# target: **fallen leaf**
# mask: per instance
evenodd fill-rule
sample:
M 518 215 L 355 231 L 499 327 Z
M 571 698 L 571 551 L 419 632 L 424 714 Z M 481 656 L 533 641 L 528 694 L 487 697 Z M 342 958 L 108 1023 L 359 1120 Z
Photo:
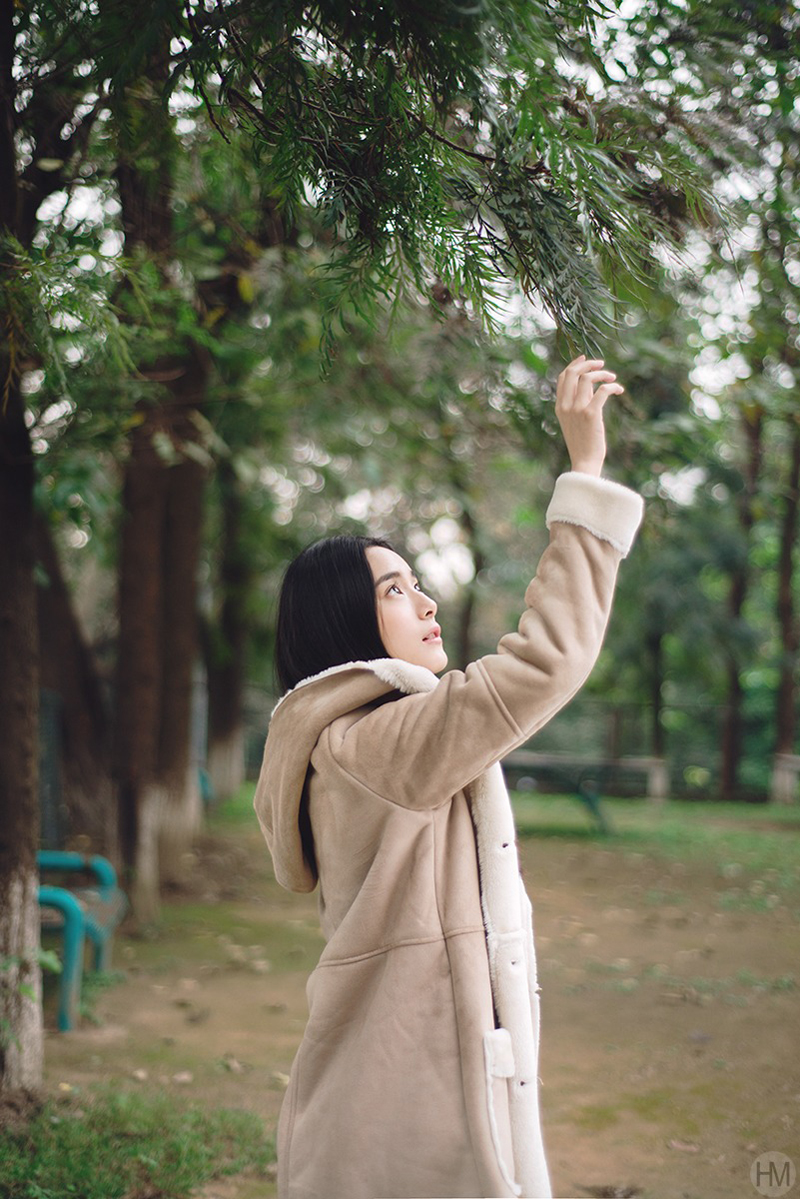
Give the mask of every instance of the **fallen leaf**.
M 188 1023 L 199 1024 L 204 1022 L 211 1016 L 211 1009 L 206 1008 L 188 1011 L 185 1018 Z
M 668 1141 L 668 1147 L 681 1152 L 690 1153 L 694 1153 L 699 1152 L 699 1145 L 694 1143 L 685 1142 L 675 1139 Z

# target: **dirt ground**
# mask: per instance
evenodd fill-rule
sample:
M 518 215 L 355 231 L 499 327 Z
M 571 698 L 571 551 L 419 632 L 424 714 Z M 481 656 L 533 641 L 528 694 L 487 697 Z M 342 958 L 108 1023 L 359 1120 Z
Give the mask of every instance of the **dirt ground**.
M 800 1172 L 800 893 L 776 894 L 772 903 L 726 904 L 738 866 L 671 860 L 655 852 L 633 852 L 628 844 L 578 835 L 521 840 L 522 865 L 534 905 L 542 994 L 542 1093 L 546 1139 L 556 1196 L 641 1196 L 654 1199 L 758 1199 L 750 1172 L 758 1155 L 773 1150 L 789 1155 Z M 305 982 L 321 947 L 314 896 L 291 896 L 276 886 L 259 833 L 247 822 L 203 841 L 189 888 L 166 905 L 163 929 L 152 939 L 117 938 L 114 966 L 122 976 L 94 999 L 95 1019 L 71 1034 L 47 1033 L 47 1085 L 55 1094 L 109 1080 L 122 1087 L 165 1088 L 200 1104 L 250 1108 L 274 1128 L 305 1013 Z M 243 1177 L 210 1184 L 202 1199 L 264 1199 L 275 1194 L 274 1179 Z M 734 893 L 758 899 L 771 881 L 737 875 Z M 800 1181 L 793 1188 L 761 1193 L 800 1195 Z M 800 849 L 800 829 L 785 829 Z

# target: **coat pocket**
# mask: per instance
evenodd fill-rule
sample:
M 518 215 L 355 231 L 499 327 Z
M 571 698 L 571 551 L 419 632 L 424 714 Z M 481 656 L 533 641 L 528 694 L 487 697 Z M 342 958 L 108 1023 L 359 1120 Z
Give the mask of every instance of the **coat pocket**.
M 499 1168 L 505 1183 L 511 1193 L 519 1196 L 521 1189 L 514 1180 L 513 1152 L 509 1111 L 508 1080 L 513 1078 L 515 1069 L 513 1049 L 510 1033 L 505 1028 L 497 1028 L 485 1033 L 483 1039 L 488 1115 L 493 1145 Z

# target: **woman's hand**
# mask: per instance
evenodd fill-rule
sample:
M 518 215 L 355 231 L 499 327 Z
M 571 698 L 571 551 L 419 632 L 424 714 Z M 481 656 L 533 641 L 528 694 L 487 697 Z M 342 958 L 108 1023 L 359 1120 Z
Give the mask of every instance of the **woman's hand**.
M 605 459 L 606 449 L 603 408 L 609 396 L 622 393 L 624 389 L 617 381 L 614 373 L 604 369 L 604 359 L 591 360 L 582 355 L 570 363 L 559 376 L 557 386 L 556 413 L 568 450 L 573 471 L 599 476 Z

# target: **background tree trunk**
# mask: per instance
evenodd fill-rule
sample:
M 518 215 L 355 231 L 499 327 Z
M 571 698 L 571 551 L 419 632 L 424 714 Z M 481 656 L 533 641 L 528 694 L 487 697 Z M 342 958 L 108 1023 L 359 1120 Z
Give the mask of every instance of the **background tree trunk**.
M 662 720 L 664 672 L 663 634 L 660 630 L 649 633 L 646 639 L 646 645 L 649 673 L 651 738 L 650 752 L 652 756 L 660 758 L 665 757 L 665 745 L 664 728 Z
M 120 836 L 124 860 L 132 872 L 132 904 L 138 920 L 148 924 L 158 916 L 160 882 L 180 882 L 191 842 L 200 825 L 202 813 L 197 772 L 191 758 L 191 712 L 193 671 L 197 655 L 196 588 L 205 469 L 187 456 L 171 464 L 160 457 L 153 437 L 166 436 L 177 454 L 198 435 L 191 418 L 205 384 L 206 366 L 194 355 L 180 368 L 174 366 L 168 397 L 160 407 L 143 410 L 144 420 L 133 432 L 125 475 L 119 589 L 119 639 L 116 719 L 117 772 L 120 788 Z
M 459 522 L 466 536 L 466 542 L 472 556 L 474 565 L 474 576 L 464 589 L 464 597 L 460 607 L 458 625 L 458 664 L 463 670 L 475 657 L 474 626 L 478 595 L 478 579 L 486 564 L 485 556 L 480 545 L 480 541 L 473 511 L 465 505 Z
M 177 880 L 201 816 L 198 781 L 190 766 L 191 685 L 196 651 L 196 578 L 202 511 L 203 469 L 191 455 L 200 437 L 194 416 L 205 391 L 207 364 L 186 338 L 172 335 L 180 346 L 154 364 L 141 366 L 154 388 L 149 403 L 140 405 L 142 423 L 133 430 L 125 473 L 119 599 L 119 640 L 116 739 L 121 811 L 120 833 L 124 857 L 132 873 L 131 894 L 135 917 L 144 924 L 158 917 L 160 881 Z M 114 106 L 119 152 L 117 175 L 127 253 L 145 252 L 169 288 L 174 255 L 172 209 L 175 142 L 172 120 L 160 98 L 168 70 L 169 36 L 164 30 L 161 47 L 151 55 L 145 75 L 127 87 Z M 160 318 L 169 322 L 171 313 L 165 308 Z
M 741 626 L 750 579 L 748 556 L 754 517 L 753 505 L 757 495 L 763 453 L 762 440 L 764 413 L 761 407 L 755 405 L 742 411 L 742 427 L 744 432 L 747 450 L 743 489 L 739 503 L 739 520 L 742 533 L 743 548 L 739 563 L 732 573 L 728 604 L 728 615 L 735 634 L 737 626 Z M 736 797 L 739 766 L 743 752 L 743 707 L 744 691 L 741 680 L 740 656 L 735 645 L 728 654 L 727 675 L 728 679 L 727 698 L 721 741 L 721 797 L 729 801 Z
M 38 629 L 41 664 L 41 686 L 57 693 L 61 700 L 60 721 L 62 734 L 61 783 L 66 822 L 65 835 L 69 838 L 82 837 L 91 851 L 117 859 L 116 817 L 111 770 L 110 718 L 100 679 L 74 610 L 50 527 L 39 513 L 35 523 L 37 558 L 42 573 L 37 586 Z
M 793 586 L 798 533 L 798 511 L 800 507 L 800 419 L 796 414 L 789 422 L 790 438 L 790 461 L 780 528 L 780 550 L 778 572 L 777 616 L 782 651 L 779 683 L 776 699 L 776 753 L 793 754 L 797 725 L 797 670 L 800 639 Z
M 243 541 L 243 507 L 239 480 L 229 463 L 223 460 L 217 466 L 217 482 L 220 490 L 223 525 L 219 582 L 221 601 L 217 626 L 206 628 L 205 653 L 208 684 L 208 771 L 214 797 L 225 798 L 234 793 L 243 783 L 245 775 L 245 745 L 243 721 L 243 695 L 246 671 L 246 653 L 248 641 L 248 620 L 247 609 L 252 577 L 247 548 Z
M 193 761 L 191 741 L 193 678 L 198 651 L 197 614 L 197 575 L 203 514 L 204 467 L 190 458 L 167 469 L 162 548 L 162 593 L 161 712 L 157 772 L 163 795 L 159 843 L 160 876 L 162 883 L 180 883 L 185 875 L 188 852 L 203 820 L 197 763 Z M 197 432 L 191 425 L 190 413 L 204 386 L 205 373 L 196 355 L 185 374 L 172 385 L 173 402 L 179 389 L 182 409 L 178 423 L 188 427 L 175 429 L 184 445 L 191 443 Z
M 164 514 L 166 499 L 166 475 L 153 443 L 153 435 L 158 429 L 158 414 L 148 410 L 142 423 L 132 431 L 123 487 L 123 516 L 119 568 L 119 638 L 117 664 L 115 728 L 115 767 L 119 790 L 119 834 L 122 859 L 128 871 L 133 910 L 140 922 L 151 923 L 159 913 L 158 825 L 161 796 L 156 776 L 159 734 L 162 633 L 161 573 Z

